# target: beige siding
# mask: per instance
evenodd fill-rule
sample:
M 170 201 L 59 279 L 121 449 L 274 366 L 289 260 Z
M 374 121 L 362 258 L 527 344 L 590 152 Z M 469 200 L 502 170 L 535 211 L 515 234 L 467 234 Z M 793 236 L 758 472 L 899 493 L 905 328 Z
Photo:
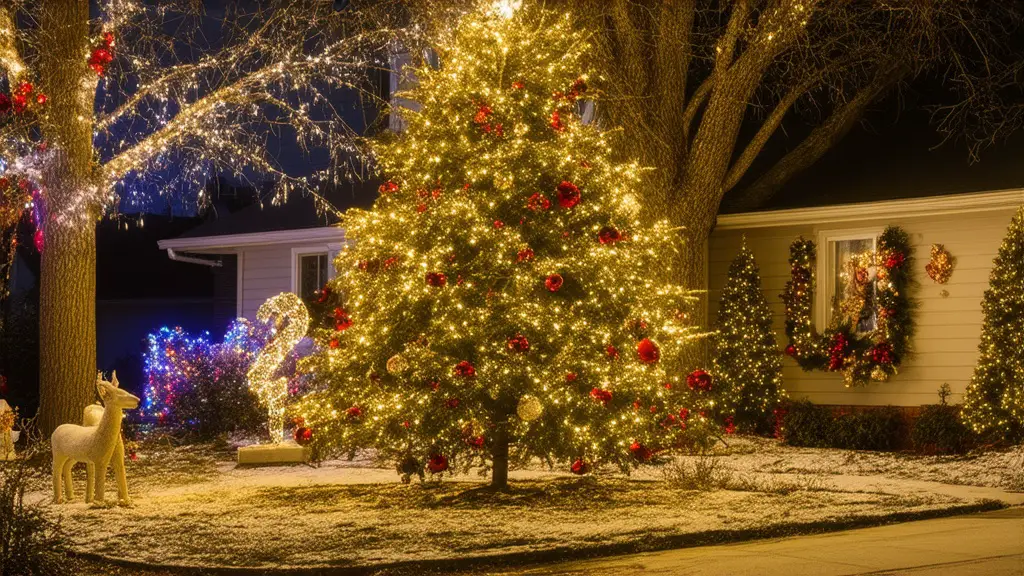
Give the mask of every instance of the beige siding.
M 982 321 L 981 302 L 993 260 L 1012 216 L 1011 210 L 943 216 L 913 217 L 890 217 L 847 223 L 715 231 L 709 244 L 709 294 L 711 318 L 715 318 L 718 302 L 730 262 L 737 251 L 744 233 L 761 269 L 764 293 L 775 314 L 775 325 L 780 348 L 785 346 L 783 306 L 779 297 L 789 277 L 789 245 L 799 234 L 817 241 L 818 232 L 876 227 L 880 229 L 889 224 L 900 225 L 910 234 L 914 248 L 914 275 L 919 284 L 914 294 L 920 305 L 916 314 L 917 334 L 912 344 L 915 354 L 890 381 L 853 389 L 844 388 L 840 375 L 823 372 L 804 372 L 787 356 L 784 370 L 785 386 L 791 396 L 825 404 L 897 405 L 910 406 L 933 403 L 937 400 L 936 391 L 943 382 L 948 382 L 954 391 L 953 401 L 960 401 L 976 360 Z M 932 243 L 943 243 L 956 259 L 956 266 L 949 284 L 937 285 L 924 272 Z M 943 289 L 950 294 L 946 297 L 940 296 Z
M 257 310 L 262 303 L 274 295 L 291 290 L 292 264 L 291 245 L 275 245 L 273 246 L 249 247 L 241 249 L 242 263 L 240 294 L 241 298 L 241 316 L 251 319 L 255 318 Z

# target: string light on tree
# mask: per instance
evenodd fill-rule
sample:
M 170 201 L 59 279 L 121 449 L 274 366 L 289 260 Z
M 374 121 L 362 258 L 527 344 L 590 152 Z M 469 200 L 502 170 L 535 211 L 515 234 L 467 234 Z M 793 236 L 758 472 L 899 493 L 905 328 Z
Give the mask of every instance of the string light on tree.
M 667 282 L 682 247 L 680 231 L 663 222 L 648 227 L 637 218 L 635 192 L 642 169 L 638 164 L 615 161 L 616 135 L 581 122 L 577 100 L 598 97 L 588 83 L 588 38 L 567 16 L 525 5 L 506 11 L 483 10 L 468 16 L 437 41 L 438 67 L 416 68 L 419 85 L 402 98 L 422 103 L 421 110 L 398 109 L 407 126 L 401 135 L 384 135 L 372 144 L 385 183 L 372 210 L 348 210 L 341 223 L 351 241 L 337 256 L 329 306 L 344 308 L 352 323 L 343 333 L 324 325 L 314 332 L 322 350 L 303 365 L 317 380 L 299 408 L 303 419 L 316 430 L 313 443 L 328 451 L 372 447 L 395 460 L 406 479 L 428 462 L 442 462 L 454 469 L 481 463 L 493 469 L 492 485 L 505 486 L 509 463 L 520 451 L 563 463 L 585 462 L 587 471 L 604 462 L 626 469 L 641 463 L 629 449 L 634 442 L 654 450 L 671 449 L 702 426 L 713 427 L 717 392 L 689 390 L 677 366 L 697 332 L 684 318 L 697 299 L 687 289 Z M 710 415 L 701 423 L 663 425 L 665 414 L 685 409 Z M 407 370 L 392 370 L 396 354 L 407 360 Z M 357 420 L 344 415 L 352 405 L 361 408 Z
M 748 248 L 745 237 L 739 251 L 730 266 L 727 279 L 719 304 L 714 355 L 714 371 L 720 386 L 726 390 L 724 402 L 735 409 L 738 423 L 752 426 L 762 432 L 770 431 L 770 414 L 786 396 L 782 386 L 782 360 L 775 337 L 772 312 L 762 290 L 759 269 L 752 253 Z
M 993 264 L 989 284 L 982 302 L 984 318 L 977 365 L 965 392 L 962 414 L 965 423 L 978 433 L 987 433 L 1012 441 L 1019 440 L 1024 433 L 1024 281 L 1024 206 L 1013 217 Z

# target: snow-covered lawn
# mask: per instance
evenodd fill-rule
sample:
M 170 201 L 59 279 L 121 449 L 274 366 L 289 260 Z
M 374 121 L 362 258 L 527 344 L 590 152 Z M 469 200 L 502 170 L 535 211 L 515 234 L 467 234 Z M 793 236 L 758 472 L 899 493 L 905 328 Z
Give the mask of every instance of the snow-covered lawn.
M 443 482 L 400 484 L 394 470 L 375 468 L 369 459 L 324 462 L 321 466 L 236 468 L 230 451 L 217 451 L 208 446 L 144 446 L 128 470 L 134 508 L 90 509 L 83 503 L 45 507 L 48 513 L 59 514 L 81 550 L 154 564 L 245 566 L 351 566 L 408 561 L 438 560 L 556 549 L 594 552 L 666 547 L 733 538 L 824 529 L 831 524 L 876 523 L 894 515 L 925 514 L 977 504 L 994 497 L 1014 498 L 995 487 L 1012 487 L 1015 467 L 1018 481 L 1024 450 L 955 459 L 788 448 L 772 440 L 733 438 L 718 457 L 720 488 L 706 491 L 687 490 L 665 480 L 664 469 L 645 468 L 630 478 L 611 473 L 584 479 L 540 467 L 512 472 L 513 491 L 499 495 L 482 488 L 484 480 L 475 475 L 445 477 Z M 983 488 L 965 488 L 936 482 L 972 484 Z M 681 466 L 693 466 L 695 459 L 684 459 Z M 44 500 L 47 492 L 39 491 L 33 497 Z

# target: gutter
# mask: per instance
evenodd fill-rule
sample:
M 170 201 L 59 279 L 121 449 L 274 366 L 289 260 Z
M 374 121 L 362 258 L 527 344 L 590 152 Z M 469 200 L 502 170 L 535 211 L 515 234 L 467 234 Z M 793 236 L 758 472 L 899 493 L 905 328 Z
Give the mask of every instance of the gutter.
M 223 267 L 223 262 L 219 259 L 215 260 L 180 254 L 176 252 L 173 248 L 166 248 L 169 260 L 202 265 L 213 267 Z

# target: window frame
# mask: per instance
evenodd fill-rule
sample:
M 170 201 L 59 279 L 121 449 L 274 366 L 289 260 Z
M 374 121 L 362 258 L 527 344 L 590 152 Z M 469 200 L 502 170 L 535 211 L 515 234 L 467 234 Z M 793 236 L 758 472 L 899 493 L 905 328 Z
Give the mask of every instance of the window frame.
M 832 311 L 830 307 L 834 297 L 836 268 L 834 243 L 839 241 L 862 240 L 871 240 L 871 250 L 877 250 L 877 240 L 882 231 L 881 227 L 863 227 L 861 228 L 851 228 L 824 230 L 819 231 L 817 235 L 817 263 L 816 267 L 817 287 L 815 291 L 814 314 L 814 321 L 819 331 L 825 330 L 831 320 Z
M 300 288 L 300 275 L 299 270 L 302 257 L 309 256 L 327 256 L 327 281 L 332 279 L 336 276 L 333 262 L 341 248 L 341 243 L 337 244 L 331 244 L 296 247 L 292 247 L 290 261 L 291 271 L 290 275 L 291 279 L 290 288 L 291 292 L 301 297 Z

